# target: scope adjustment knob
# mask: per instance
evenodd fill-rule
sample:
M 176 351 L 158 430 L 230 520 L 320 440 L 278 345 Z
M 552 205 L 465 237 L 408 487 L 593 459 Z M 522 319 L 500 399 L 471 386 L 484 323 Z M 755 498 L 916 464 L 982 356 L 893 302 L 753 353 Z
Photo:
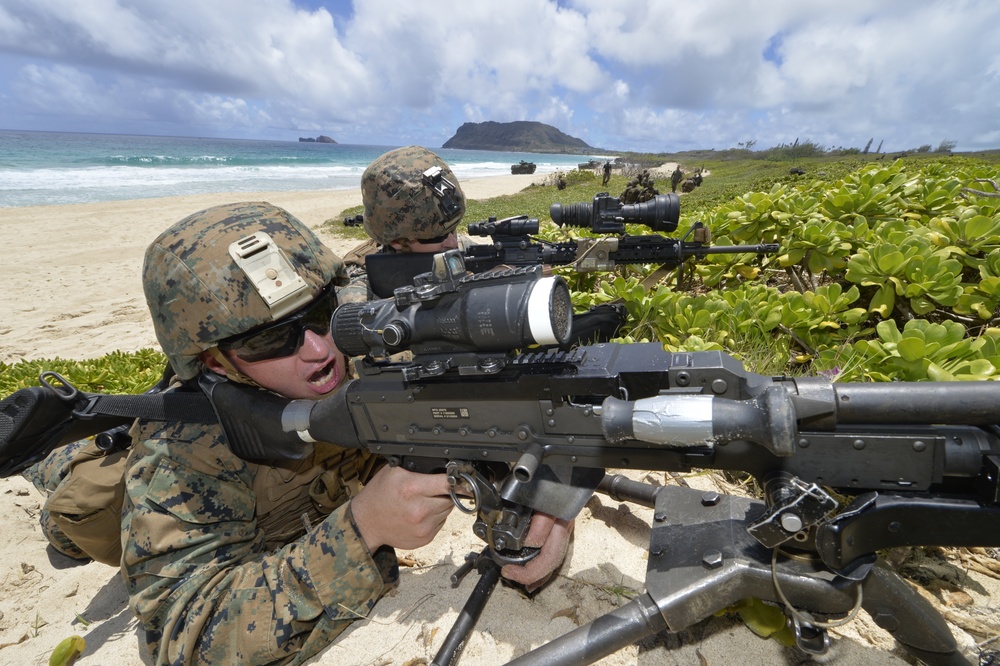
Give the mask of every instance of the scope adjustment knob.
M 396 320 L 390 323 L 383 328 L 382 333 L 383 342 L 390 347 L 401 347 L 409 338 L 410 333 L 409 328 L 405 322 Z

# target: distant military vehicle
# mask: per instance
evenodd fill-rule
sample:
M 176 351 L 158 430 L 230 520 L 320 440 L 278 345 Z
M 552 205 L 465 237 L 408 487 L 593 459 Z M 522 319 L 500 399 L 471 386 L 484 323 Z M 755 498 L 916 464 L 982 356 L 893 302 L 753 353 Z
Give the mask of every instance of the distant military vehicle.
M 511 166 L 511 174 L 533 174 L 536 169 L 536 164 L 533 162 L 529 162 L 522 160 L 519 163 Z

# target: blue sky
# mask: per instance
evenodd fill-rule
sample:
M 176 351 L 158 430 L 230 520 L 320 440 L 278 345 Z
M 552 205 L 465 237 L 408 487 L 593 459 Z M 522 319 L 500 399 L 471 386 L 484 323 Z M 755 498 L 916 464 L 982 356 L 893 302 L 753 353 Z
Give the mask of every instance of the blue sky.
M 757 149 L 807 139 L 827 148 L 879 146 L 890 153 L 953 140 L 961 152 L 1000 147 L 1000 2 L 989 0 L 531 0 L 170 0 L 0 0 L 0 128 L 292 140 L 323 133 L 342 143 L 439 147 L 465 122 L 531 120 L 545 122 L 600 149 L 663 152 L 705 148 L 725 149 L 753 140 Z

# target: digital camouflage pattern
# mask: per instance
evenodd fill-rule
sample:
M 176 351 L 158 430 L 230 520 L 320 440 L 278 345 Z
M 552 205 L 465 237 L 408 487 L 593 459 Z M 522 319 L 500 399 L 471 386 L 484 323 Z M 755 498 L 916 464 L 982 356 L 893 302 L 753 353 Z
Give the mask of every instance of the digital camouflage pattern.
M 418 146 L 408 146 L 385 153 L 370 164 L 362 175 L 361 186 L 364 209 L 364 229 L 369 236 L 382 246 L 402 238 L 413 240 L 432 238 L 453 232 L 466 212 L 465 194 L 449 166 L 437 154 Z M 443 177 L 455 185 L 454 199 L 459 209 L 453 214 L 446 213 L 432 187 L 423 182 L 422 177 L 427 168 L 441 167 Z
M 24 470 L 21 475 L 31 482 L 40 493 L 48 499 L 59 487 L 67 477 L 77 454 L 89 441 L 81 440 L 66 445 L 55 450 L 45 458 Z M 43 534 L 55 550 L 71 558 L 85 560 L 89 559 L 88 555 L 66 535 L 53 518 L 46 502 L 39 515 L 40 526 Z
M 219 425 L 142 422 L 132 431 L 136 442 L 128 459 L 122 529 L 124 548 L 122 567 L 132 612 L 140 619 L 154 664 L 299 664 L 329 645 L 353 620 L 366 617 L 380 596 L 396 585 L 399 570 L 391 547 L 370 554 L 354 523 L 348 499 L 377 466 L 366 452 L 320 444 L 311 458 L 268 466 L 245 462 L 230 451 Z
M 337 295 L 338 303 L 352 303 L 365 302 L 374 299 L 374 294 L 370 290 L 367 277 L 367 269 L 365 263 L 365 256 L 380 251 L 380 247 L 376 241 L 369 239 L 355 247 L 343 257 L 348 280 L 348 284 L 337 289 Z
M 398 582 L 398 565 L 391 547 L 370 553 L 354 521 L 349 501 L 384 461 L 366 452 L 319 442 L 307 458 L 262 464 L 244 461 L 231 451 L 221 425 L 137 420 L 130 432 L 134 445 L 119 456 L 100 486 L 115 489 L 117 500 L 97 498 L 98 507 L 87 504 L 95 481 L 87 464 L 104 462 L 88 439 L 60 448 L 24 473 L 48 498 L 42 528 L 54 546 L 72 557 L 89 557 L 120 565 L 131 609 L 142 625 L 146 643 L 154 664 L 300 664 L 328 646 L 353 620 L 366 617 L 378 599 Z M 314 296 L 329 282 L 344 282 L 343 263 L 290 214 L 267 203 L 242 203 L 208 209 L 183 220 L 160 236 L 148 250 L 143 279 L 158 335 L 175 369 L 189 376 L 198 372 L 197 353 L 217 341 L 271 320 L 267 305 L 229 255 L 229 243 L 261 230 L 275 241 Z M 73 523 L 59 523 L 53 501 L 60 497 L 81 510 L 62 508 Z M 91 530 L 90 516 L 111 512 L 111 529 Z
M 263 201 L 216 206 L 191 215 L 166 230 L 147 248 L 143 268 L 143 284 L 157 339 L 180 379 L 191 379 L 197 375 L 201 367 L 198 355 L 219 341 L 273 321 L 269 308 L 245 274 L 229 255 L 229 245 L 260 230 L 267 233 L 281 249 L 297 274 L 308 284 L 314 298 L 329 282 L 346 283 L 342 262 L 339 257 L 323 245 L 311 230 L 285 210 Z

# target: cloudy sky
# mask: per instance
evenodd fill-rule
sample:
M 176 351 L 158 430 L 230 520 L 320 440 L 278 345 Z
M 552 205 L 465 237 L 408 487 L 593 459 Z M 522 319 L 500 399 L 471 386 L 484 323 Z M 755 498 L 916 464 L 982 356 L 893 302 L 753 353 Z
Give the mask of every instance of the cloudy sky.
M 959 152 L 1000 147 L 1000 2 L 989 0 L 312 0 L 0 0 L 0 128 L 38 130 L 279 139 L 328 134 L 341 143 L 440 147 L 464 122 L 530 120 L 545 122 L 598 148 L 656 152 L 735 147 L 751 140 L 757 149 L 807 139 L 825 148 L 879 146 L 889 152 L 954 141 Z

